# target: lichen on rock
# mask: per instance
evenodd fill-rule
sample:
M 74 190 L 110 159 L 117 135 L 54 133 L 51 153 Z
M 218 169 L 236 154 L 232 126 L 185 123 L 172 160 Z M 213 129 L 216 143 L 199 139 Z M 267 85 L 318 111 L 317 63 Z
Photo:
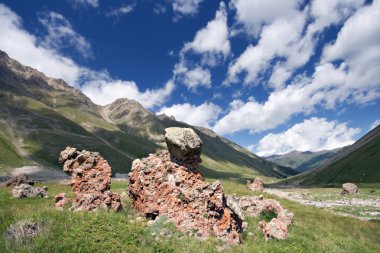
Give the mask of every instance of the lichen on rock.
M 200 160 L 201 142 L 198 136 L 194 136 L 195 132 L 189 133 L 188 129 L 175 129 L 176 137 L 167 138 L 167 144 L 170 152 L 165 150 L 133 162 L 133 166 L 130 175 L 129 194 L 133 205 L 139 213 L 153 220 L 162 216 L 166 216 L 170 222 L 174 223 L 181 232 L 194 235 L 200 238 L 206 238 L 210 236 L 215 236 L 224 240 L 229 243 L 241 243 L 242 221 L 241 216 L 234 212 L 232 208 L 228 207 L 224 191 L 219 181 L 209 185 L 204 179 L 197 167 Z
M 121 203 L 119 195 L 110 191 L 111 179 L 112 171 L 106 160 L 98 153 L 83 150 L 80 153 L 76 148 L 68 147 L 60 153 L 59 162 L 63 164 L 63 170 L 67 173 L 71 175 L 71 183 L 74 199 L 65 198 L 67 197 L 63 192 L 55 196 L 56 208 L 62 208 L 68 204 L 72 203 L 71 209 L 78 211 L 85 210 L 89 211 L 101 208 L 117 211 L 121 209 Z

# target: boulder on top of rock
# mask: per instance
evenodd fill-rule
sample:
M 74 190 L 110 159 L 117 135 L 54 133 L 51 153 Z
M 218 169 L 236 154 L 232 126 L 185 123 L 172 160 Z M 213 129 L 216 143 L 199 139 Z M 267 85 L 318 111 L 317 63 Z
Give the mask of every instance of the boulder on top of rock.
M 347 194 L 354 194 L 358 192 L 358 188 L 357 185 L 356 185 L 352 183 L 344 183 L 342 186 L 342 191 L 341 193 L 342 195 Z
M 33 180 L 29 180 L 28 176 L 24 173 L 21 173 L 10 179 L 6 184 L 6 186 L 18 186 L 22 184 L 25 184 L 34 185 L 35 182 Z
M 165 150 L 157 154 L 150 154 L 149 157 L 134 161 L 129 180 L 129 193 L 133 206 L 143 215 L 154 220 L 158 217 L 166 216 L 168 220 L 176 225 L 177 229 L 186 234 L 194 235 L 199 238 L 206 238 L 210 236 L 215 236 L 229 243 L 240 243 L 242 230 L 242 220 L 244 217 L 237 203 L 232 198 L 227 200 L 219 180 L 210 185 L 205 181 L 197 167 L 197 163 L 192 162 L 188 162 L 189 153 L 199 157 L 201 150 L 201 142 L 198 137 L 192 136 L 193 141 L 187 141 L 186 134 L 185 137 L 178 137 L 180 144 L 167 145 L 185 156 L 186 159 L 179 162 L 172 158 L 170 153 Z M 175 143 L 172 130 L 169 130 L 167 139 L 169 139 L 168 143 Z M 182 145 L 189 151 L 184 151 L 178 147 Z M 177 129 L 173 132 L 183 131 Z M 195 134 L 191 129 L 191 135 Z
M 36 197 L 38 196 L 46 198 L 48 198 L 47 188 L 46 186 L 42 187 L 35 187 L 28 184 L 22 184 L 15 186 L 15 187 L 12 192 L 13 197 L 16 198 Z
M 251 183 L 248 179 L 247 182 L 247 188 L 253 191 L 263 192 L 264 188 L 263 181 L 262 179 L 257 177 L 257 178 L 254 179 L 253 183 Z
M 172 155 L 177 159 L 181 161 L 195 161 L 200 162 L 200 158 L 203 142 L 194 131 L 193 129 L 189 128 L 170 127 L 165 129 L 165 138 L 168 149 L 171 155 Z
M 117 211 L 121 209 L 121 203 L 119 195 L 110 191 L 111 177 L 112 173 L 111 168 L 103 157 L 101 157 L 99 153 L 82 150 L 80 153 L 76 148 L 68 147 L 61 152 L 59 160 L 63 165 L 63 170 L 71 175 L 71 182 L 72 190 L 75 196 L 75 199 L 68 199 L 65 194 L 61 193 L 55 196 L 56 207 L 61 208 L 70 203 L 72 203 L 71 209 L 77 211 L 86 210 L 88 211 L 100 208 L 109 209 Z

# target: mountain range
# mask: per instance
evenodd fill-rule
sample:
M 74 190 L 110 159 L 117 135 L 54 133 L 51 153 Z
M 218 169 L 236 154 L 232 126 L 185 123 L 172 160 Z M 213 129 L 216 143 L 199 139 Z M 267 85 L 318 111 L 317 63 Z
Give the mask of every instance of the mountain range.
M 376 183 L 380 182 L 380 125 L 379 125 L 350 146 L 345 148 L 330 159 L 313 169 L 295 176 L 281 183 L 308 185 L 324 185 L 349 182 L 362 183 Z
M 307 151 L 303 151 L 305 152 L 295 150 L 285 154 L 279 155 L 275 155 L 264 157 L 265 159 L 286 167 L 290 167 L 294 169 L 300 173 L 310 170 L 317 167 L 330 159 L 343 152 L 349 147 L 347 145 L 346 147 L 338 148 L 330 150 L 324 150 L 315 152 Z
M 96 105 L 86 96 L 78 90 L 68 85 L 64 80 L 51 78 L 32 68 L 23 65 L 10 57 L 4 52 L 0 50 L 0 166 L 3 171 L 14 167 L 32 164 L 38 164 L 56 168 L 60 167 L 57 161 L 59 151 L 68 146 L 73 146 L 78 148 L 100 152 L 108 161 L 112 167 L 114 172 L 125 173 L 129 172 L 133 160 L 165 148 L 164 135 L 164 128 L 173 126 L 193 128 L 204 142 L 202 158 L 203 162 L 201 169 L 206 176 L 213 177 L 234 177 L 239 178 L 250 177 L 258 175 L 270 177 L 284 178 L 296 174 L 293 169 L 276 164 L 259 157 L 240 146 L 218 135 L 210 129 L 189 125 L 166 115 L 156 115 L 146 109 L 136 101 L 123 98 L 105 106 Z

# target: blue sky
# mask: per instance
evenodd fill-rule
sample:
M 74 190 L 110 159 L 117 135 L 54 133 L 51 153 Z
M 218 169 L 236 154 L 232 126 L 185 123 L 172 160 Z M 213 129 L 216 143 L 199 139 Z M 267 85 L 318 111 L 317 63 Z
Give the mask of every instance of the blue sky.
M 376 21 L 380 14 L 380 1 L 350 0 L 316 0 L 312 1 L 296 0 L 247 0 L 213 1 L 195 0 L 127 1 L 83 0 L 49 1 L 36 0 L 32 1 L 0 1 L 0 49 L 22 63 L 33 67 L 53 77 L 62 78 L 69 84 L 81 90 L 97 104 L 107 104 L 121 97 L 136 99 L 152 112 L 173 115 L 179 120 L 209 128 L 260 155 L 280 154 L 294 150 L 311 151 L 334 148 L 350 144 L 362 136 L 380 122 L 380 25 Z

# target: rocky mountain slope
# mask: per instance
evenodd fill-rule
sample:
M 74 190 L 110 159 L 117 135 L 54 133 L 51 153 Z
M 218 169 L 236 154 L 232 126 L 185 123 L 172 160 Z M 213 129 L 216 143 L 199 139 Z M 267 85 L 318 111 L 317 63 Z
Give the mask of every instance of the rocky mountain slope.
M 275 155 L 267 157 L 264 157 L 265 159 L 286 167 L 290 167 L 294 169 L 300 173 L 315 168 L 320 165 L 324 162 L 343 152 L 349 147 L 342 147 L 344 148 L 339 148 L 331 150 L 326 150 L 315 152 L 306 151 L 304 152 L 294 150 L 294 151 L 285 154 L 279 155 Z
M 143 157 L 164 147 L 163 138 L 164 128 L 171 126 L 190 127 L 194 129 L 204 142 L 203 161 L 201 169 L 206 176 L 215 177 L 250 177 L 256 175 L 262 175 L 270 177 L 284 177 L 295 174 L 292 169 L 280 166 L 256 156 L 240 146 L 225 139 L 208 129 L 190 126 L 165 115 L 158 116 L 145 109 L 136 101 L 125 99 L 120 99 L 109 105 L 103 107 L 95 104 L 87 97 L 79 91 L 68 85 L 62 80 L 48 77 L 34 69 L 25 66 L 12 59 L 4 52 L 0 51 L 0 166 L 3 170 L 13 167 L 36 163 L 53 167 L 58 167 L 57 155 L 65 146 L 73 146 L 79 149 L 96 150 L 106 157 L 114 172 L 127 173 L 130 169 L 132 160 Z
M 376 183 L 380 182 L 380 126 L 378 126 L 356 142 L 347 148 L 342 152 L 314 169 L 296 176 L 285 181 L 287 183 L 308 185 L 319 184 L 329 184 L 349 182 L 364 183 Z

